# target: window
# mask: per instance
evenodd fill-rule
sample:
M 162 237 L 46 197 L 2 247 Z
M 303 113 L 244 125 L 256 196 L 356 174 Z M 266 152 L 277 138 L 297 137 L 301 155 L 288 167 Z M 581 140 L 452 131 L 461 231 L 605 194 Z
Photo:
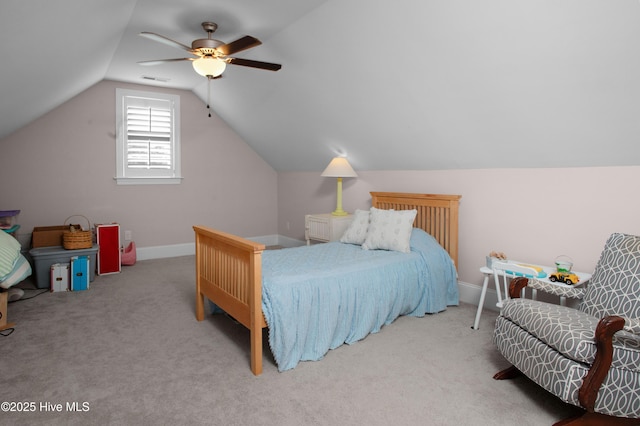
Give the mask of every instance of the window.
M 117 171 L 116 180 L 118 184 L 176 184 L 181 182 L 180 163 L 180 107 L 179 96 L 152 92 L 145 92 L 122 89 L 116 89 L 116 120 L 117 138 L 116 149 Z

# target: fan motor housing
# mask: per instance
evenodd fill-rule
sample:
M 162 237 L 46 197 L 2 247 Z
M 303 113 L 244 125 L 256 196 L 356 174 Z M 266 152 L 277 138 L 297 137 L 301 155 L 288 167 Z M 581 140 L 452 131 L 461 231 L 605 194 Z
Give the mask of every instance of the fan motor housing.
M 197 39 L 192 42 L 192 49 L 199 50 L 202 54 L 207 55 L 213 55 L 217 47 L 224 45 L 225 44 L 221 41 L 213 39 Z

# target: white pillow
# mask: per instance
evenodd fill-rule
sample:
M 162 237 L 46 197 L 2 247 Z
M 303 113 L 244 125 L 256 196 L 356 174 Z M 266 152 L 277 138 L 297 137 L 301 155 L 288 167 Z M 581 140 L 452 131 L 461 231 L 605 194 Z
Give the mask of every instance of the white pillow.
M 362 245 L 362 249 L 380 249 L 397 251 L 406 253 L 410 252 L 410 239 L 414 221 L 417 214 L 417 210 L 383 210 L 372 207 L 370 211 L 370 220 L 368 232 L 365 241 Z
M 15 238 L 2 230 L 0 230 L 0 277 L 2 277 L 9 274 L 12 270 L 16 261 L 20 255 L 21 245 Z
M 14 285 L 19 283 L 32 274 L 32 270 L 30 264 L 24 256 L 20 255 L 18 259 L 15 263 L 13 270 L 7 275 L 3 277 L 0 277 L 0 288 L 7 289 Z
M 352 221 L 340 239 L 340 242 L 359 245 L 362 245 L 366 238 L 369 225 L 369 218 L 370 214 L 368 210 L 361 210 L 357 209 L 354 213 L 354 216 Z

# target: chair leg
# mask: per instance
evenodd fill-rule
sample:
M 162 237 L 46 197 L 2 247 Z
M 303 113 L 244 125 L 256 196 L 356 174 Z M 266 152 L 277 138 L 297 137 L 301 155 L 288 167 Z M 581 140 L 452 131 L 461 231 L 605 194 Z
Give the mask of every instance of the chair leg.
M 510 367 L 500 371 L 492 377 L 496 380 L 503 380 L 512 379 L 521 375 L 522 375 L 521 371 L 519 370 L 514 366 L 510 366 Z
M 640 425 L 640 419 L 632 419 L 628 418 L 614 417 L 596 413 L 585 412 L 584 414 L 578 417 L 574 417 L 557 422 L 552 426 L 630 426 L 634 425 L 636 426 Z

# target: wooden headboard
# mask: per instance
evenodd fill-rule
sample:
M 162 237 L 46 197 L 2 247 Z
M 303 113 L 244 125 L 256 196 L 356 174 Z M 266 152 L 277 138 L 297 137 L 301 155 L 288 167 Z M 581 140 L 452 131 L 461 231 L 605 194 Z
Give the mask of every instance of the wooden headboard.
M 385 192 L 371 192 L 373 207 L 381 209 L 407 210 L 416 209 L 417 215 L 413 226 L 422 229 L 434 237 L 449 254 L 458 268 L 458 211 L 461 195 L 424 194 Z

